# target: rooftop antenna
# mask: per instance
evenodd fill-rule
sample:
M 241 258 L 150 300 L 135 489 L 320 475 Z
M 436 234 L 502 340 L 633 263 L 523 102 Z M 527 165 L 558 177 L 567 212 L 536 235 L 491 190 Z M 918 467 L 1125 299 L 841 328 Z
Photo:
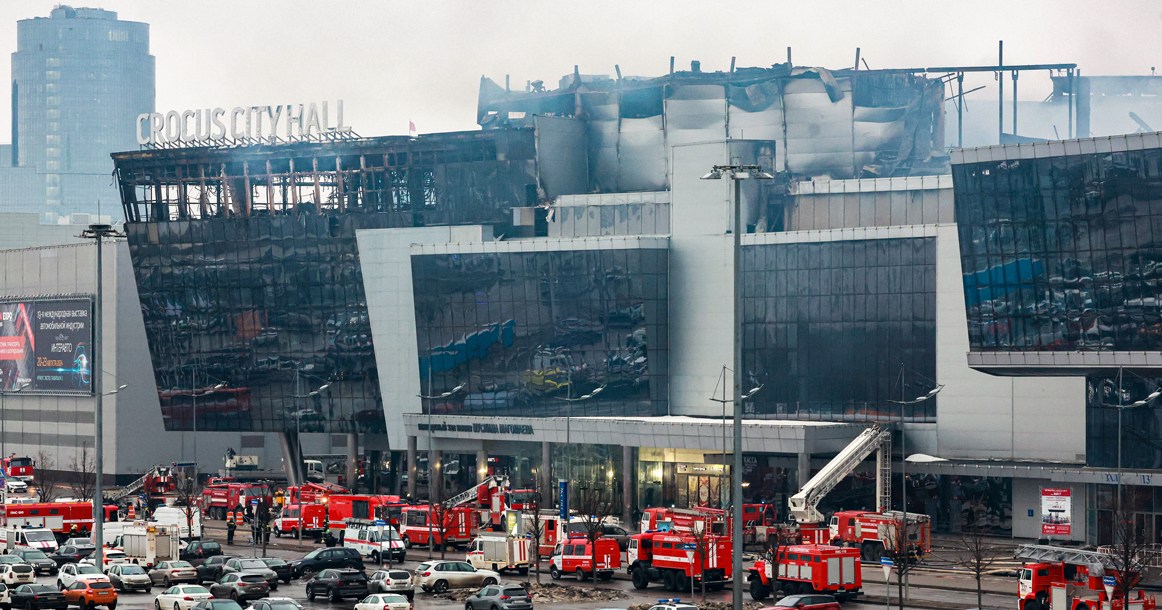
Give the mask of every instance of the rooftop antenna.
M 671 76 L 674 72 L 675 68 L 675 56 L 671 55 L 670 58 L 670 62 L 669 73 Z
M 623 77 L 619 65 L 615 64 L 615 71 L 617 75 L 617 79 L 620 81 Z
M 735 71 L 736 63 L 736 57 L 732 55 L 730 66 L 730 72 L 732 75 Z
M 788 67 L 793 67 L 792 56 L 792 47 L 788 46 L 787 49 L 787 62 Z
M 854 70 L 858 71 L 861 59 L 860 55 L 861 53 L 861 48 L 857 47 L 855 51 L 855 55 Z

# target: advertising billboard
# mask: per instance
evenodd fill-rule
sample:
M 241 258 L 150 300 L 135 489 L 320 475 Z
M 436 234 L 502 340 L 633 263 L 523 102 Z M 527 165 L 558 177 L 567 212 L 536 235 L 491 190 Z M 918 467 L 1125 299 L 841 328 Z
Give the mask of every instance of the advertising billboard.
M 1071 489 L 1058 489 L 1042 488 L 1041 493 L 1041 511 L 1042 535 L 1049 536 L 1060 536 L 1067 537 L 1071 536 Z
M 87 395 L 92 393 L 93 299 L 85 297 L 56 299 L 32 299 L 17 301 L 0 301 L 0 391 L 30 393 Z

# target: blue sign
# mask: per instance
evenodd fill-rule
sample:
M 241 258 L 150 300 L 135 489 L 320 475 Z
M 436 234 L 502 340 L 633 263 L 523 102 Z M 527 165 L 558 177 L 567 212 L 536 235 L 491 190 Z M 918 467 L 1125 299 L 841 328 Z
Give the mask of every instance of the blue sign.
M 880 562 L 882 566 L 894 566 L 894 562 L 892 558 L 886 557 L 881 557 L 881 558 Z
M 1116 577 L 1112 576 L 1103 576 L 1103 585 L 1112 587 L 1117 586 L 1117 581 Z
M 683 549 L 688 551 L 692 551 L 697 550 L 697 545 L 693 543 L 687 543 L 683 544 Z
M 258 506 L 259 502 L 259 500 L 257 499 L 252 499 L 251 502 L 251 506 Z
M 569 518 L 568 505 L 568 482 L 563 480 L 559 481 L 559 515 L 561 520 L 567 523 Z

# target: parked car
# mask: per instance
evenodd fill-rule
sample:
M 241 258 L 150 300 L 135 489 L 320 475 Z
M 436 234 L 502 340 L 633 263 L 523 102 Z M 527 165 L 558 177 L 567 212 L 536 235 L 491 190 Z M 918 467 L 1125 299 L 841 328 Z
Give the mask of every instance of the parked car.
M 0 565 L 5 564 L 26 564 L 23 559 L 15 555 L 0 555 Z
M 368 592 L 368 580 L 362 571 L 354 569 L 325 569 L 319 573 L 306 584 L 306 596 L 309 601 L 313 601 L 316 596 L 326 596 L 332 601 L 340 601 L 344 597 L 365 597 Z
M 71 537 L 65 540 L 64 545 L 69 546 L 95 547 L 95 545 L 91 538 L 87 537 Z
M 450 588 L 474 587 L 496 585 L 500 580 L 499 574 L 493 571 L 478 569 L 466 562 L 460 561 L 428 561 L 420 564 L 415 570 L 416 582 L 424 591 L 441 593 Z
M 631 538 L 632 534 L 620 526 L 612 524 L 606 523 L 601 526 L 602 532 L 602 537 L 610 538 L 616 540 L 620 550 L 624 552 L 627 550 L 629 541 Z
M 249 610 L 303 610 L 303 606 L 293 599 L 282 597 L 268 597 L 251 602 Z
M 196 569 L 198 582 L 213 582 L 218 580 L 223 573 L 224 563 L 235 556 L 226 555 L 212 556 L 203 561 Z
M 829 595 L 819 594 L 798 594 L 785 596 L 779 600 L 772 606 L 769 606 L 761 610 L 785 610 L 789 609 L 802 610 L 840 610 L 840 606 L 835 597 Z
M 49 558 L 42 550 L 25 547 L 18 547 L 9 553 L 19 557 L 26 563 L 32 565 L 38 574 L 44 574 L 55 575 L 59 569 L 55 561 Z
M 412 605 L 411 601 L 402 595 L 394 594 L 370 594 L 357 603 L 354 608 L 356 610 L 412 610 Z
M 241 601 L 262 598 L 267 596 L 269 592 L 269 587 L 264 577 L 257 574 L 227 573 L 209 587 L 210 592 L 213 597 L 226 598 L 241 602 Z
M 285 559 L 274 557 L 263 557 L 262 560 L 266 563 L 267 567 L 275 572 L 283 583 L 289 583 L 293 577 L 293 571 L 291 565 Z
M 268 567 L 263 559 L 257 558 L 243 558 L 235 557 L 226 562 L 223 569 L 224 573 L 258 574 L 264 578 L 267 582 L 271 591 L 276 590 L 278 585 L 278 576 L 276 572 Z
M 91 545 L 85 547 L 74 545 L 65 545 L 48 555 L 59 567 L 69 563 L 76 563 L 87 557 L 93 553 L 96 548 Z
M 364 567 L 361 555 L 356 549 L 340 547 L 333 548 L 322 548 L 312 551 L 300 559 L 291 562 L 293 574 L 297 577 L 304 577 L 309 578 L 319 571 L 326 569 L 351 568 L 363 571 Z
M 189 561 L 195 565 L 211 557 L 222 555 L 223 551 L 219 542 L 207 540 L 193 540 L 179 551 L 179 559 Z
M 532 610 L 533 604 L 530 595 L 523 587 L 515 585 L 493 585 L 484 587 L 466 600 L 465 610 Z
M 72 563 L 61 566 L 57 579 L 57 585 L 58 589 L 63 590 L 70 588 L 75 582 L 95 582 L 99 581 L 108 582 L 110 578 L 93 565 L 83 565 Z
M 115 610 L 118 599 L 117 591 L 109 581 L 77 581 L 62 592 L 67 603 L 86 610 L 90 610 L 96 606 L 104 606 L 110 610 Z
M 197 603 L 192 610 L 243 610 L 239 602 L 229 599 L 215 599 L 211 598 Z M 254 606 L 252 602 L 251 606 L 252 610 Z
M 104 549 L 102 556 L 102 568 L 107 569 L 112 565 L 129 563 L 128 556 L 122 551 L 115 549 Z M 95 565 L 95 558 L 91 555 L 79 562 L 80 564 Z
M 148 574 L 153 583 L 168 587 L 175 583 L 198 583 L 198 570 L 188 562 L 181 560 L 159 562 Z
M 378 570 L 369 577 L 369 593 L 394 593 L 404 595 L 409 601 L 414 599 L 414 585 L 411 572 L 401 569 Z
M 11 591 L 5 583 L 0 582 L 0 608 L 11 608 Z
M 12 607 L 24 608 L 26 610 L 43 610 L 50 609 L 63 610 L 67 608 L 68 604 L 61 592 L 48 585 L 38 584 L 26 584 L 16 587 L 11 594 L 11 601 Z
M 5 486 L 8 493 L 14 493 L 23 494 L 28 491 L 28 485 L 23 481 L 14 478 L 10 478 L 5 481 Z
M 6 585 L 13 586 L 19 584 L 29 584 L 35 582 L 35 575 L 34 568 L 30 565 L 26 563 L 19 563 L 15 564 L 0 564 L 0 578 Z
M 191 610 L 196 603 L 211 598 L 210 591 L 200 585 L 183 584 L 169 587 L 156 597 L 154 603 L 154 610 Z
M 150 591 L 152 587 L 152 580 L 144 569 L 140 566 L 136 564 L 117 564 L 111 566 L 107 572 L 110 581 L 118 591 L 125 591 L 140 590 L 146 592 Z

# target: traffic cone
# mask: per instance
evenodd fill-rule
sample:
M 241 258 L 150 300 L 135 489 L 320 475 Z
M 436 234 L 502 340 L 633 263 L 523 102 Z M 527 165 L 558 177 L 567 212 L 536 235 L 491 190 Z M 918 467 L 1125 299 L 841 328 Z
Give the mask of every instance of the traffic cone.
M 127 520 L 132 521 L 136 519 L 135 506 L 133 503 L 127 505 Z

